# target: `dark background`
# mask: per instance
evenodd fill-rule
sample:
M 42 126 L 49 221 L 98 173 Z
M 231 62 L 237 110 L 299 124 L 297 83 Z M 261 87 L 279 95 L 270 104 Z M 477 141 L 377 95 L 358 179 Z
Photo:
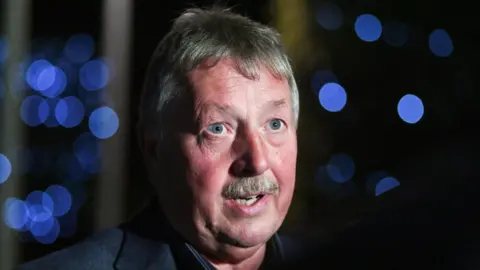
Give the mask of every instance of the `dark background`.
M 304 18 L 309 28 L 308 38 L 291 50 L 305 50 L 304 54 L 293 51 L 295 70 L 301 98 L 301 112 L 299 128 L 298 187 L 291 211 L 282 230 L 300 237 L 317 237 L 325 242 L 352 225 L 369 224 L 372 236 L 379 232 L 395 236 L 401 229 L 411 228 L 410 236 L 431 232 L 450 221 L 438 233 L 460 231 L 464 228 L 474 228 L 478 221 L 471 218 L 477 211 L 473 194 L 478 190 L 476 182 L 479 175 L 477 143 L 479 103 L 477 67 L 480 60 L 477 17 L 474 1 L 334 1 L 344 13 L 344 24 L 338 31 L 323 30 L 314 19 L 316 7 L 321 1 L 312 0 L 308 2 L 310 15 Z M 131 82 L 129 100 L 132 120 L 135 120 L 143 77 L 150 56 L 157 44 L 168 30 L 171 22 L 185 7 L 210 5 L 217 1 L 155 1 L 137 0 L 134 4 L 133 45 L 131 59 Z M 33 2 L 32 34 L 34 38 L 66 38 L 76 33 L 88 33 L 100 42 L 102 8 L 99 1 L 63 1 L 43 0 Z M 356 17 L 363 13 L 373 13 L 381 20 L 399 20 L 407 23 L 412 31 L 407 44 L 400 48 L 393 48 L 381 40 L 373 43 L 362 42 L 355 34 L 353 24 Z M 22 243 L 23 259 L 30 260 L 79 241 L 95 231 L 94 222 L 96 177 L 86 182 L 87 192 L 86 202 L 79 212 L 77 233 L 71 238 L 57 240 L 54 244 L 44 245 L 30 241 Z M 331 155 L 340 152 L 349 154 L 355 162 L 356 170 L 352 181 L 356 189 L 343 195 L 326 193 L 314 181 L 318 166 L 326 163 Z M 128 206 L 125 210 L 129 218 L 138 211 L 152 192 L 146 181 L 141 158 L 137 149 L 133 121 L 130 127 L 128 154 L 129 182 L 125 199 Z M 313 74 L 320 69 L 332 70 L 349 94 L 346 107 L 340 113 L 329 113 L 322 108 L 311 86 Z M 241 1 L 224 1 L 237 11 L 259 21 L 275 26 L 278 14 L 273 1 L 245 0 Z M 407 124 L 398 117 L 396 109 L 397 101 L 406 93 L 414 93 L 421 96 L 425 106 L 425 114 L 422 120 L 414 125 Z M 63 130 L 38 127 L 29 130 L 29 145 L 53 146 L 61 142 L 70 143 L 82 127 L 71 130 Z M 367 175 L 378 170 L 388 172 L 400 181 L 400 186 L 380 196 L 375 196 L 365 190 Z M 449 58 L 440 58 L 429 52 L 428 35 L 435 28 L 447 29 L 456 48 Z M 43 175 L 29 174 L 26 178 L 28 191 L 45 188 L 52 180 Z M 350 245 L 359 234 L 348 234 Z M 368 245 L 366 237 L 354 242 Z M 386 229 L 385 222 L 396 225 Z M 297 22 L 291 22 L 293 29 Z

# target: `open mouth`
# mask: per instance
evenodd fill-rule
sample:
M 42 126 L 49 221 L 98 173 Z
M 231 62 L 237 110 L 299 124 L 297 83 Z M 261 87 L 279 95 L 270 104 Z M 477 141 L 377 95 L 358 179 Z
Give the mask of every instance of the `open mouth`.
M 264 196 L 264 194 L 257 194 L 259 195 L 254 195 L 246 197 L 243 197 L 235 199 L 233 200 L 239 204 L 248 206 L 252 205 L 256 202 L 263 198 Z

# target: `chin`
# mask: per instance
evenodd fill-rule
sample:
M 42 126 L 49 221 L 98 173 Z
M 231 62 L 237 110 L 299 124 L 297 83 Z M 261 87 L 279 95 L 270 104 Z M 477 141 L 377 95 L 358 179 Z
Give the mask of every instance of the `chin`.
M 265 218 L 261 220 L 253 220 L 237 221 L 231 225 L 229 230 L 225 230 L 221 235 L 220 233 L 221 241 L 240 248 L 249 248 L 261 245 L 265 243 L 276 233 L 279 228 L 281 223 L 277 218 L 276 221 L 272 222 L 272 219 L 267 219 Z

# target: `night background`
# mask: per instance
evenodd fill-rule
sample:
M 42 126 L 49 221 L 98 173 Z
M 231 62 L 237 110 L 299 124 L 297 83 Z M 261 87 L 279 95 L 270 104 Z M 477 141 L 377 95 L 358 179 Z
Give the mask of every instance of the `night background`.
M 479 169 L 478 133 L 479 115 L 478 73 L 480 34 L 475 1 L 399 1 L 241 0 L 221 2 L 244 15 L 274 27 L 280 32 L 289 51 L 299 88 L 301 105 L 298 138 L 297 188 L 291 209 L 281 230 L 286 234 L 320 243 L 329 242 L 360 249 L 391 239 L 390 248 L 406 249 L 428 243 L 436 247 L 454 242 L 471 251 L 480 250 L 477 228 L 480 223 L 476 218 Z M 135 135 L 135 130 L 140 93 L 149 58 L 175 18 L 187 7 L 211 5 L 219 1 L 103 1 L 3 0 L 0 11 L 0 199 L 2 214 L 0 237 L 0 269 L 8 269 L 20 262 L 31 260 L 71 245 L 102 229 L 114 226 L 134 216 L 153 195 L 146 178 Z M 409 247 L 399 247 L 399 238 L 416 240 Z

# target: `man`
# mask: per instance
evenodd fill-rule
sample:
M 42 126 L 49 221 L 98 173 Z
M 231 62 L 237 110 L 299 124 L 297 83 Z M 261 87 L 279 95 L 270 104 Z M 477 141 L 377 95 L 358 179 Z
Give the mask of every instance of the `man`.
M 277 32 L 270 28 L 228 11 L 215 9 L 189 9 L 176 19 L 171 30 L 160 43 L 153 56 L 146 78 L 140 110 L 139 137 L 150 181 L 157 192 L 157 198 L 145 211 L 132 221 L 117 228 L 106 231 L 80 244 L 25 265 L 19 269 L 255 269 L 264 269 L 287 260 L 292 253 L 299 250 L 288 241 L 276 234 L 288 211 L 294 191 L 297 148 L 296 130 L 299 112 L 298 91 L 289 62 Z

